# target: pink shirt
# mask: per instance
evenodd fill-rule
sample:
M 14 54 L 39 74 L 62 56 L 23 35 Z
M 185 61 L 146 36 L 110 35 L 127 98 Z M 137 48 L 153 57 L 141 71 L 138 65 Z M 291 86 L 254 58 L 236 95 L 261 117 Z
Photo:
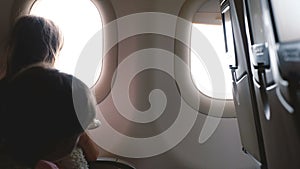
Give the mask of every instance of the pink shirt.
M 60 169 L 53 163 L 48 161 L 42 160 L 40 160 L 35 167 L 35 169 Z

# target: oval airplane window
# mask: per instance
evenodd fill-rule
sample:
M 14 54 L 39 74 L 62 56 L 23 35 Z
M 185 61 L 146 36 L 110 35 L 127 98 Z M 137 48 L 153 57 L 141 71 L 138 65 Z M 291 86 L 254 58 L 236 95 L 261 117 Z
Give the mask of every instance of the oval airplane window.
M 89 0 L 78 0 L 74 1 L 64 0 L 37 0 L 33 5 L 31 9 L 30 14 L 47 18 L 53 21 L 61 30 L 63 34 L 64 40 L 63 47 L 55 63 L 55 67 L 62 72 L 68 73 L 76 76 L 84 82 L 90 87 L 91 87 L 95 84 L 99 77 L 101 72 L 102 62 L 101 58 L 94 72 L 87 72 L 84 74 L 92 74 L 94 75 L 91 80 L 86 80 L 86 78 L 79 77 L 75 74 L 76 70 L 77 63 L 83 51 L 89 43 L 91 39 L 96 39 L 92 37 L 94 37 L 98 31 L 102 29 L 102 21 L 99 13 L 95 5 Z M 96 45 L 100 47 L 94 52 L 101 52 L 102 45 L 102 36 L 99 43 L 99 40 Z M 103 55 L 101 53 L 97 55 L 99 56 Z
M 222 99 L 233 99 L 232 92 L 232 80 L 231 73 L 229 69 L 229 64 L 232 58 L 225 54 L 225 50 L 224 37 L 222 25 L 216 25 L 200 24 L 194 23 L 192 29 L 192 35 L 191 45 L 192 49 L 190 61 L 191 71 L 192 78 L 195 85 L 199 91 L 208 96 L 213 98 Z M 215 84 L 213 85 L 225 85 L 225 91 L 214 91 L 213 93 L 212 81 L 209 74 L 204 62 L 198 54 L 193 49 L 199 48 L 202 56 L 205 55 L 205 51 L 208 49 L 201 49 L 201 46 L 197 46 L 197 42 L 198 38 L 193 36 L 193 35 L 197 35 L 196 31 L 200 33 L 205 36 L 208 41 L 215 51 L 220 62 L 224 73 L 217 76 L 224 76 L 225 83 Z

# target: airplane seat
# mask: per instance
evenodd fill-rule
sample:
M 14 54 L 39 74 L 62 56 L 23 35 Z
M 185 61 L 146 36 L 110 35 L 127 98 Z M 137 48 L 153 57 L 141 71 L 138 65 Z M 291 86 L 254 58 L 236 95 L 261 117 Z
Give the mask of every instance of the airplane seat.
M 298 28 L 299 22 L 289 18 L 295 18 L 295 12 L 290 17 L 285 8 L 300 7 L 290 1 L 285 1 L 265 0 L 261 1 L 255 0 L 248 0 L 248 14 L 250 20 L 249 25 L 249 49 L 252 60 L 251 64 L 254 82 L 255 96 L 257 102 L 258 110 L 266 157 L 267 167 L 273 169 L 278 169 L 287 168 L 296 169 L 300 167 L 299 154 L 300 156 L 300 149 L 299 100 L 299 74 L 300 70 L 299 59 L 299 46 Z M 262 11 L 257 12 L 258 8 Z
M 273 67 L 276 71 L 277 83 L 279 87 L 278 97 L 281 97 L 281 104 L 290 112 L 299 112 L 299 107 L 300 99 L 299 101 L 300 77 L 300 46 L 299 25 L 300 21 L 291 19 L 292 18 L 296 18 L 300 16 L 299 12 L 285 12 L 288 10 L 292 11 L 299 8 L 300 3 L 288 0 L 283 3 L 279 3 L 276 1 L 272 0 L 262 4 L 266 6 L 266 14 L 271 21 L 272 25 L 270 26 L 265 25 L 266 29 L 270 29 L 270 36 L 274 36 L 270 40 L 272 44 L 270 44 L 275 46 L 273 50 L 275 54 L 272 56 L 274 61 Z M 299 113 L 295 113 L 296 116 Z
M 278 66 L 279 74 L 280 78 L 278 85 L 279 85 L 280 93 L 282 97 L 284 100 L 282 104 L 285 104 L 285 101 L 296 112 L 299 112 L 300 94 L 300 64 L 299 60 L 300 60 L 299 56 L 298 56 L 300 52 L 300 43 L 298 42 L 290 42 L 288 43 L 279 43 L 278 46 L 277 51 L 279 63 Z
M 133 165 L 123 160 L 117 159 L 117 158 L 101 157 L 103 158 L 99 158 L 95 161 L 91 162 L 89 162 L 89 165 L 90 169 L 136 169 Z
M 248 63 L 250 59 L 246 51 L 247 47 L 244 36 L 246 31 L 244 28 L 243 23 L 239 17 L 244 15 L 243 10 L 243 5 L 242 1 L 227 0 L 223 0 L 221 3 L 223 25 L 226 45 L 226 50 L 227 54 L 235 56 L 235 61 L 229 66 L 231 70 L 232 74 L 233 88 L 233 95 L 239 128 L 240 133 L 240 137 L 242 144 L 242 150 L 260 166 L 260 168 L 265 168 L 266 166 L 263 141 L 260 129 L 259 117 L 257 109 L 257 104 L 255 98 L 255 93 L 253 85 L 253 81 L 251 68 Z

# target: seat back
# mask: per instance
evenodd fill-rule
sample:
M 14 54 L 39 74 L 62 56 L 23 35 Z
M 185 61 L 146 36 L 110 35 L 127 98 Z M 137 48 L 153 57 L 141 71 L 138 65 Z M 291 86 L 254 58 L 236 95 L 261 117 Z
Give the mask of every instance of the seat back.
M 247 40 L 245 39 L 246 33 L 243 17 L 244 13 L 243 9 L 244 7 L 242 1 L 226 0 L 221 2 L 221 6 L 223 23 L 227 54 L 231 55 L 235 55 L 235 61 L 229 66 L 231 70 L 232 74 L 233 86 L 233 93 L 238 124 L 239 125 L 240 135 L 244 152 L 248 154 L 263 166 L 265 165 L 265 158 L 263 142 L 259 120 L 257 105 L 255 98 L 255 94 L 253 84 L 252 73 L 251 68 L 249 64 L 250 60 L 248 53 Z
M 282 7 L 300 5 L 289 0 L 287 1 L 263 0 L 261 1 L 255 0 L 246 0 L 249 19 L 248 25 L 249 29 L 249 51 L 252 58 L 251 66 L 253 73 L 255 95 L 258 105 L 258 109 L 266 156 L 268 167 L 273 169 L 290 168 L 300 168 L 300 162 L 298 158 L 300 154 L 299 110 L 298 106 L 299 102 L 299 87 L 300 59 L 298 55 L 299 42 L 294 38 L 298 36 L 298 40 L 300 40 L 299 33 L 293 37 L 289 35 L 294 29 L 293 25 L 298 27 L 300 23 L 293 22 L 295 16 L 289 16 L 288 12 L 282 12 Z M 256 11 L 261 8 L 261 13 Z M 293 20 L 289 25 L 289 20 Z M 291 13 L 299 13 L 294 11 Z

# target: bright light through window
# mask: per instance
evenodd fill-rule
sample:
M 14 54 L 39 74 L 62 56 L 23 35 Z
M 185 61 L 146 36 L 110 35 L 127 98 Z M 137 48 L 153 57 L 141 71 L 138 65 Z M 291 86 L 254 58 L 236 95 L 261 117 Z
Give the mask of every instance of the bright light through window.
M 82 51 L 87 43 L 102 27 L 102 23 L 99 12 L 93 3 L 89 0 L 76 0 L 72 1 L 68 0 L 38 0 L 33 6 L 30 13 L 33 15 L 41 16 L 50 19 L 56 23 L 61 30 L 63 34 L 64 38 L 64 44 L 61 52 L 56 60 L 55 64 L 55 68 L 56 68 L 63 72 L 74 75 L 78 59 Z M 100 75 L 101 68 L 101 64 L 100 62 L 96 72 L 90 72 L 95 74 L 93 83 L 87 84 L 90 88 L 96 81 Z
M 205 63 L 197 56 L 196 52 L 191 52 L 191 72 L 194 83 L 199 90 L 206 95 L 215 98 L 224 99 L 232 99 L 232 82 L 231 73 L 229 69 L 229 65 L 232 59 L 230 56 L 225 54 L 225 46 L 223 30 L 222 25 L 213 25 L 197 24 L 193 24 L 192 35 L 196 35 L 195 31 L 200 32 L 207 38 L 209 43 L 213 46 L 213 50 L 215 50 L 221 63 L 224 74 L 219 75 L 224 76 L 225 82 L 221 84 L 214 84 L 217 85 L 225 85 L 225 91 L 218 91 L 213 93 L 212 84 L 209 73 L 208 72 Z M 193 37 L 191 42 L 192 50 L 196 48 L 202 49 L 199 47 L 196 42 L 197 37 Z M 205 53 L 201 53 L 201 55 L 205 55 Z M 204 49 L 200 51 L 205 51 Z

